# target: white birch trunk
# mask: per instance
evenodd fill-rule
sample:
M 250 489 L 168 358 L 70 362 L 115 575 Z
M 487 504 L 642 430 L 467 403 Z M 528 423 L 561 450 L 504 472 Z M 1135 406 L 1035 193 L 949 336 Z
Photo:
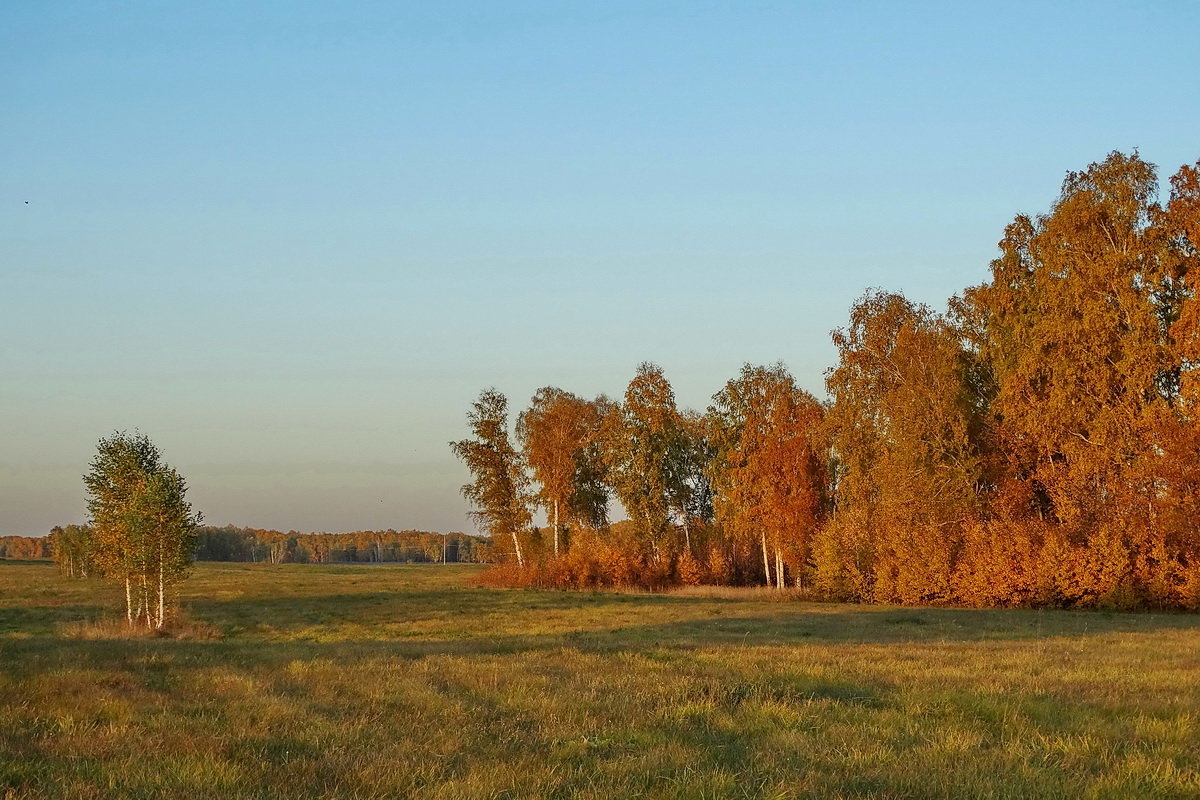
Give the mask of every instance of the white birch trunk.
M 554 536 L 553 540 L 554 544 L 554 554 L 557 558 L 559 554 L 559 537 L 560 533 L 559 524 L 559 501 L 555 499 L 554 506 Z
M 141 611 L 140 618 L 144 618 L 147 629 L 152 626 L 151 590 L 150 590 L 147 579 L 147 574 L 144 572 L 141 579 L 141 597 L 139 603 Z
M 523 567 L 524 563 L 521 547 L 519 541 L 518 533 L 514 531 L 512 535 L 518 566 Z
M 775 551 L 776 561 L 776 585 L 779 590 L 783 590 L 785 587 L 785 583 L 784 568 L 781 550 L 777 547 Z
M 768 588 L 772 585 L 772 581 L 771 568 L 768 549 L 765 533 L 764 531 L 761 536 L 761 544 L 765 575 L 765 583 Z
M 165 620 L 165 575 L 163 547 L 160 540 L 159 551 L 159 574 L 158 597 L 158 617 L 156 627 L 160 629 L 164 626 Z

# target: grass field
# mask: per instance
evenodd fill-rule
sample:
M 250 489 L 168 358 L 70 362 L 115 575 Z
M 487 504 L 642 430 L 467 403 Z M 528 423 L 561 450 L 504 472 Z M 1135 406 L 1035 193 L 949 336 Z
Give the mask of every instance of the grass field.
M 0 798 L 292 798 L 568 798 L 1059 798 L 1200 797 L 1200 617 L 1184 615 L 878 608 L 677 595 L 505 591 L 471 587 L 474 567 L 201 564 L 183 590 L 192 639 L 102 639 L 105 627 L 85 624 L 117 609 L 117 592 L 103 583 L 62 580 L 50 564 L 0 562 Z

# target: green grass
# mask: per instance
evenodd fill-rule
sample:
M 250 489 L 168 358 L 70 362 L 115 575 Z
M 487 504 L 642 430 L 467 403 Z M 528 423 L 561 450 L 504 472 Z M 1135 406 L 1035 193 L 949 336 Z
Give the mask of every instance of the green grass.
M 1200 618 L 1188 615 L 858 607 L 705 596 L 511 591 L 472 588 L 473 567 L 200 565 L 184 589 L 184 605 L 195 624 L 219 631 L 218 639 L 80 638 L 79 630 L 117 608 L 117 590 L 97 582 L 67 581 L 46 564 L 0 562 L 0 798 L 277 798 L 300 797 L 425 798 L 1104 798 L 1200 796 Z

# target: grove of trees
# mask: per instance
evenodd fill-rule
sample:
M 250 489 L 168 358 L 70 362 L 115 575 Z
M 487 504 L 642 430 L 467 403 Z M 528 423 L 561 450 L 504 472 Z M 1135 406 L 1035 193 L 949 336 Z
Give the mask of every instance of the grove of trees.
M 868 602 L 1200 608 L 1200 162 L 1174 174 L 1166 201 L 1159 203 L 1157 169 L 1136 155 L 1115 153 L 1079 172 L 1069 173 L 1048 213 L 1017 216 L 1006 229 L 987 281 L 953 297 L 943 313 L 890 292 L 869 289 L 852 307 L 847 325 L 832 334 L 839 360 L 826 372 L 826 401 L 803 392 L 782 366 L 747 366 L 721 389 L 703 414 L 680 409 L 660 367 L 641 364 L 621 400 L 581 398 L 556 387 L 541 388 L 516 421 L 516 447 L 509 440 L 507 398 L 486 390 L 469 414 L 473 437 L 452 444 L 474 477 L 464 491 L 495 547 L 513 561 L 493 574 L 496 581 L 567 586 L 692 583 L 790 585 L 816 596 Z M 626 520 L 608 524 L 610 497 L 624 507 Z M 531 524 L 538 506 L 548 514 L 545 531 Z
M 89 578 L 96 570 L 92 551 L 93 533 L 89 525 L 54 526 L 47 538 L 50 551 L 62 574 L 72 578 Z
M 195 546 L 194 531 L 200 520 L 185 498 L 187 484 L 177 471 L 164 462 L 157 447 L 144 434 L 119 432 L 101 440 L 84 481 L 87 492 L 88 526 L 69 526 L 54 531 L 51 546 L 63 572 L 76 578 L 96 574 L 123 587 L 128 624 L 143 624 L 149 628 L 162 628 L 166 624 L 173 587 L 188 574 Z

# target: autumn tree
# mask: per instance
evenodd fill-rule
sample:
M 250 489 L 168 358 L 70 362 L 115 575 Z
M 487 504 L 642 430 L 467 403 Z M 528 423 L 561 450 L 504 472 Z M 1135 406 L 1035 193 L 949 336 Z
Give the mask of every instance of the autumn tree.
M 606 420 L 619 408 L 608 396 L 601 394 L 589 402 L 590 408 L 583 413 L 591 427 L 591 431 L 583 446 L 576 451 L 574 486 L 569 505 L 571 523 L 578 526 L 600 529 L 609 525 L 609 507 L 611 499 L 607 462 L 604 457 L 604 435 Z
M 186 483 L 178 472 L 162 461 L 160 451 L 144 434 L 118 432 L 100 441 L 88 473 L 84 476 L 90 520 L 92 558 L 103 576 L 125 587 L 127 621 L 132 625 L 143 621 L 147 627 L 164 627 L 168 610 L 168 590 L 187 574 L 195 547 L 194 531 L 201 518 L 185 499 Z
M 1068 174 L 1057 199 L 1045 215 L 1019 215 L 1006 229 L 988 281 L 952 299 L 946 315 L 882 290 L 868 292 L 851 307 L 849 325 L 833 333 L 839 361 L 827 374 L 828 405 L 800 392 L 782 367 L 747 367 L 717 395 L 705 421 L 678 409 L 670 385 L 656 365 L 642 364 L 620 403 L 597 413 L 601 435 L 590 439 L 555 421 L 551 408 L 579 400 L 553 389 L 540 392 L 520 430 L 557 532 L 565 507 L 576 513 L 585 483 L 599 499 L 606 481 L 630 517 L 590 540 L 607 564 L 590 566 L 573 551 L 562 567 L 564 585 L 631 582 L 658 586 L 675 569 L 674 578 L 736 580 L 758 575 L 756 548 L 767 584 L 806 579 L 826 595 L 877 602 L 1200 606 L 1200 335 L 1200 162 L 1173 175 L 1168 203 L 1158 204 L 1156 169 L 1136 155 L 1113 153 L 1082 171 Z M 732 537 L 711 551 L 706 573 L 692 558 L 691 526 L 715 513 L 720 525 L 706 527 L 707 543 L 722 530 Z
M 1004 479 L 1022 492 L 1029 525 L 1043 525 L 1039 574 L 1030 577 L 1038 586 L 1013 587 L 1015 591 L 1038 592 L 1055 602 L 1092 603 L 1117 591 L 1139 591 L 1150 579 L 1162 555 L 1164 533 L 1158 513 L 1163 464 L 1155 433 L 1169 415 L 1179 377 L 1165 336 L 1177 311 L 1179 271 L 1171 269 L 1158 217 L 1156 168 L 1136 156 L 1114 153 L 1084 171 L 1069 173 L 1050 212 L 1036 217 L 1020 215 L 1008 226 L 988 284 L 967 291 L 964 305 L 984 335 L 979 349 L 994 376 L 996 392 L 989 414 L 1009 461 Z
M 1171 179 L 1171 195 L 1166 208 L 1155 216 L 1163 250 L 1166 277 L 1176 289 L 1172 296 L 1176 301 L 1164 317 L 1169 327 L 1169 342 L 1172 348 L 1170 363 L 1178 375 L 1174 396 L 1180 417 L 1193 423 L 1200 422 L 1200 162 L 1192 166 L 1185 165 Z
M 471 516 L 495 540 L 510 539 L 519 566 L 525 566 L 526 558 L 521 539 L 532 526 L 532 500 L 528 479 L 520 453 L 513 448 L 509 438 L 507 397 L 495 389 L 486 389 L 473 404 L 467 416 L 474 437 L 449 443 L 456 456 L 463 461 L 473 475 L 473 481 L 462 487 L 463 496 L 475 506 Z
M 823 408 L 813 396 L 798 388 L 782 363 L 769 367 L 747 365 L 714 396 L 706 421 L 714 452 L 712 463 L 716 495 L 717 519 L 724 529 L 745 543 L 760 545 L 765 583 L 785 587 L 785 570 L 790 570 L 794 584 L 802 587 L 812 539 L 821 515 L 826 475 L 826 455 L 821 444 Z
M 814 549 L 818 585 L 829 594 L 881 601 L 926 602 L 952 599 L 955 569 L 965 529 L 976 519 L 980 473 L 977 438 L 978 400 L 960 333 L 942 316 L 897 294 L 872 291 L 860 298 L 851 309 L 849 326 L 832 334 L 839 353 L 838 363 L 827 375 L 827 388 L 834 400 L 826 417 L 835 468 L 836 509 Z
M 1159 317 L 1166 330 L 1167 368 L 1159 385 L 1167 403 L 1157 405 L 1148 462 L 1152 467 L 1149 484 L 1156 537 L 1144 568 L 1145 602 L 1200 608 L 1200 532 L 1194 522 L 1200 515 L 1200 162 L 1182 167 L 1170 180 L 1170 196 L 1165 208 L 1152 208 L 1152 243 L 1160 261 L 1160 282 L 1156 294 Z
M 0 558 L 29 559 L 44 559 L 53 557 L 50 537 L 2 536 L 0 540 Z
M 545 386 L 535 394 L 529 407 L 519 416 L 516 431 L 524 459 L 540 487 L 538 499 L 546 510 L 553 532 L 553 552 L 557 556 L 560 550 L 560 535 L 565 521 L 589 525 L 604 522 L 608 498 L 596 446 L 601 426 L 604 401 L 591 402 L 557 388 Z
M 150 551 L 141 559 L 148 569 L 152 583 L 149 601 L 156 595 L 157 602 L 146 610 L 146 623 L 162 629 L 167 617 L 168 592 L 189 573 L 195 548 L 195 529 L 200 521 L 200 515 L 193 512 L 185 497 L 187 488 L 185 479 L 174 468 L 165 465 L 147 477 L 144 486 L 134 495 L 133 512 L 139 516 L 144 527 L 141 538 Z

